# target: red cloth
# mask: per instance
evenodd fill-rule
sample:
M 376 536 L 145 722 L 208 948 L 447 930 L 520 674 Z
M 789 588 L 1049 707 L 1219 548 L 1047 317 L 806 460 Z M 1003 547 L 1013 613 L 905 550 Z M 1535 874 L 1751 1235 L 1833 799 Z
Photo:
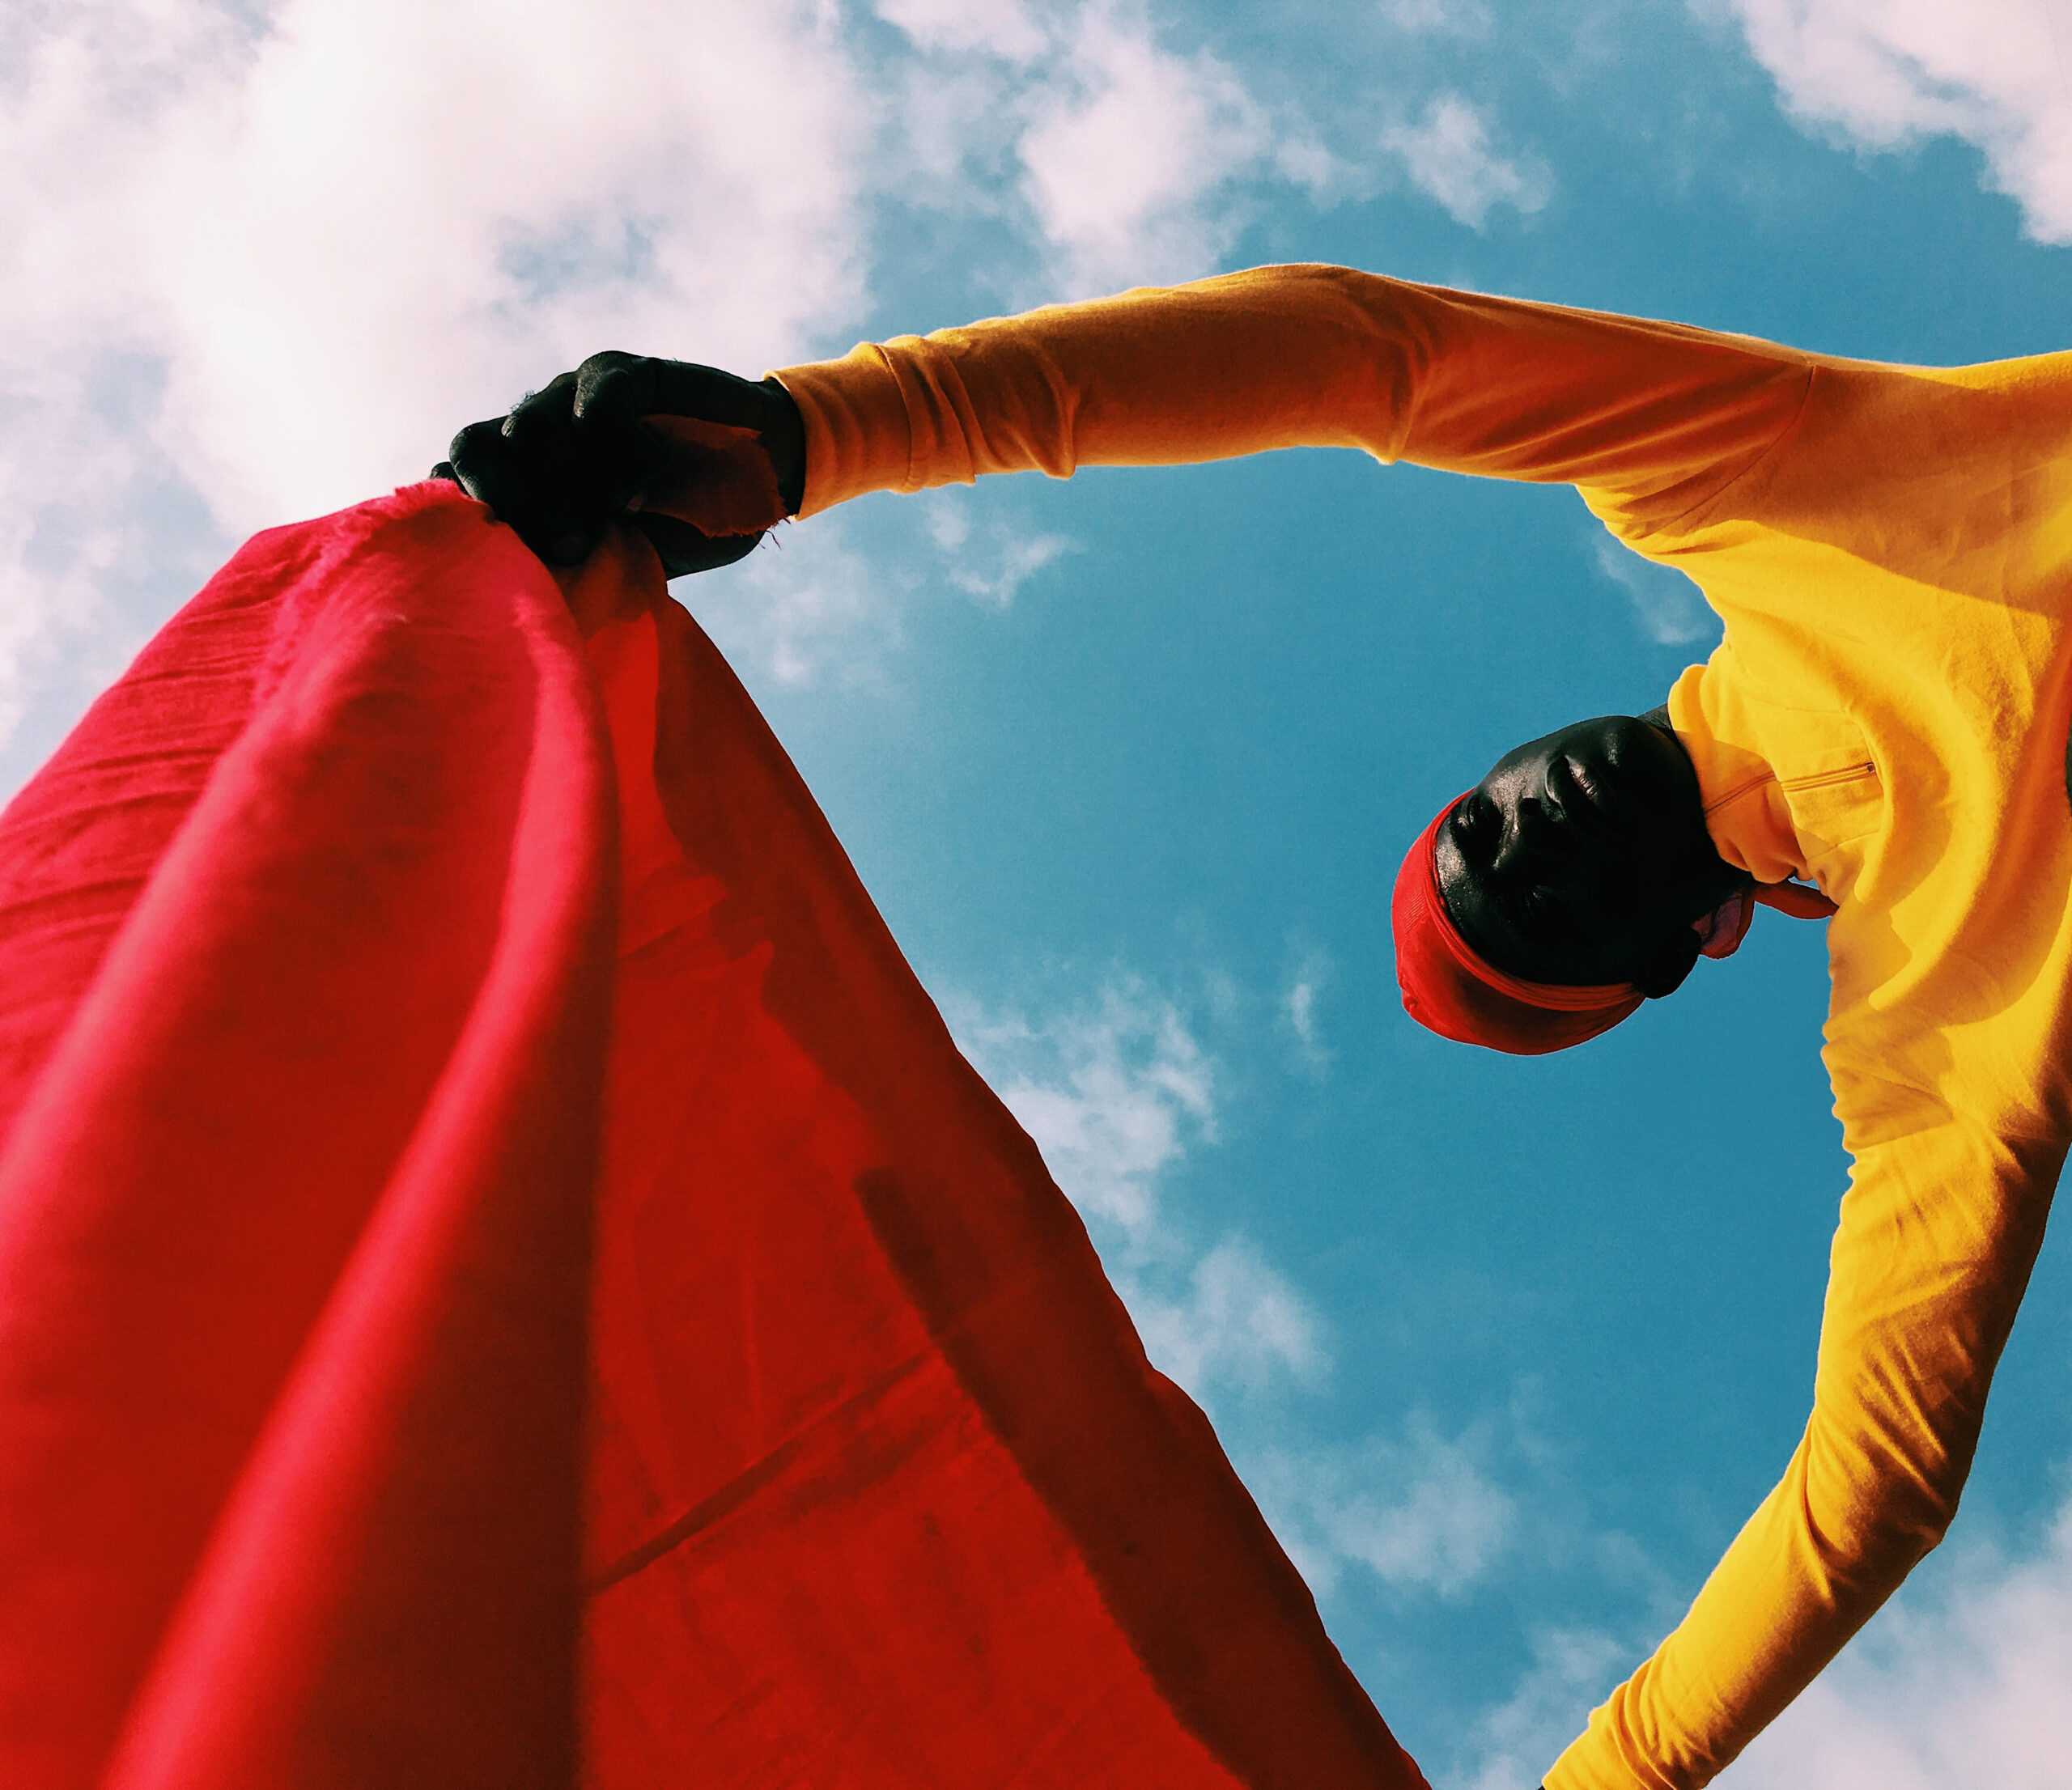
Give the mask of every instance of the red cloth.
M 1032 1143 L 959 1055 L 792 767 L 636 533 L 618 528 L 580 571 L 553 575 L 453 486 L 429 484 L 251 540 L 105 693 L 0 821 L 0 1783 L 52 1790 L 737 1787 L 1422 1786 L 1322 1630 L 1312 1601 L 1191 1403 L 1154 1370 Z
M 1406 852 L 1391 896 L 1399 986 L 1405 1010 L 1418 1023 L 1441 1037 L 1518 1055 L 1547 1054 L 1584 1042 L 1629 1017 L 1645 999 L 1634 984 L 1569 985 L 1542 983 L 1513 976 L 1488 963 L 1463 938 L 1444 906 L 1436 867 L 1435 842 L 1443 822 L 1469 791 L 1445 804 Z M 1828 918 L 1837 910 L 1834 902 L 1816 889 L 1788 882 L 1752 884 L 1693 923 L 1704 957 L 1719 960 L 1734 954 L 1747 933 L 1756 905 L 1767 906 L 1797 918 Z

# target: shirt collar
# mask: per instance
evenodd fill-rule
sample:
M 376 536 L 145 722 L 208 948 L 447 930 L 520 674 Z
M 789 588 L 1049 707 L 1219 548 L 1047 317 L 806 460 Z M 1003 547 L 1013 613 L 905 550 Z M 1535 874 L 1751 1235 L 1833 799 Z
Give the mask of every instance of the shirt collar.
M 1707 830 L 1721 859 L 1763 883 L 1778 883 L 1803 873 L 1800 850 L 1773 765 L 1765 753 L 1731 655 L 1723 644 L 1705 664 L 1690 666 L 1675 680 L 1667 705 L 1672 728 L 1691 759 L 1699 783 Z

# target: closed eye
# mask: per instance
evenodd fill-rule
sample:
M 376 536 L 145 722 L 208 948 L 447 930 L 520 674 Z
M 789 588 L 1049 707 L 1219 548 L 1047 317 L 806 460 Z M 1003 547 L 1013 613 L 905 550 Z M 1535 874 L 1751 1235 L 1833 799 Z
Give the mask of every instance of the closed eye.
M 1472 796 L 1463 800 L 1455 808 L 1447 825 L 1455 849 L 1464 861 L 1472 864 L 1472 859 L 1469 849 L 1474 841 L 1475 829 L 1471 814 Z

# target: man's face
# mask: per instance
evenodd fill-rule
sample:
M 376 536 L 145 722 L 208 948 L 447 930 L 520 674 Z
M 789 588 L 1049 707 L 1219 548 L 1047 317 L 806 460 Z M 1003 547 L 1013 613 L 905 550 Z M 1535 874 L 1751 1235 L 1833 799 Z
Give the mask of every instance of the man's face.
M 1704 826 L 1700 789 L 1687 755 L 1670 732 L 1634 716 L 1609 716 L 1584 721 L 1518 747 L 1501 758 L 1439 826 L 1434 860 L 1447 914 L 1471 946 L 1496 967 L 1528 980 L 1569 986 L 1679 980 L 1696 954 L 1692 925 L 1748 880 L 1718 858 Z

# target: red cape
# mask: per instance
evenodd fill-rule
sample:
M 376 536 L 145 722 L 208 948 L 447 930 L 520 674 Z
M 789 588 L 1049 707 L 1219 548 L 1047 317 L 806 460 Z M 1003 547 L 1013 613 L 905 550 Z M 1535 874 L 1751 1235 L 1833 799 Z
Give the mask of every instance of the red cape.
M 1379 1787 L 1424 1784 L 1326 1637 L 1313 1602 L 1191 1402 L 1155 1370 L 1033 1143 L 962 1058 L 785 754 L 636 533 L 617 528 L 580 571 L 553 574 L 452 485 L 432 483 L 253 538 L 161 631 L 0 817 L 0 1783 L 55 1790 L 879 1787 Z

